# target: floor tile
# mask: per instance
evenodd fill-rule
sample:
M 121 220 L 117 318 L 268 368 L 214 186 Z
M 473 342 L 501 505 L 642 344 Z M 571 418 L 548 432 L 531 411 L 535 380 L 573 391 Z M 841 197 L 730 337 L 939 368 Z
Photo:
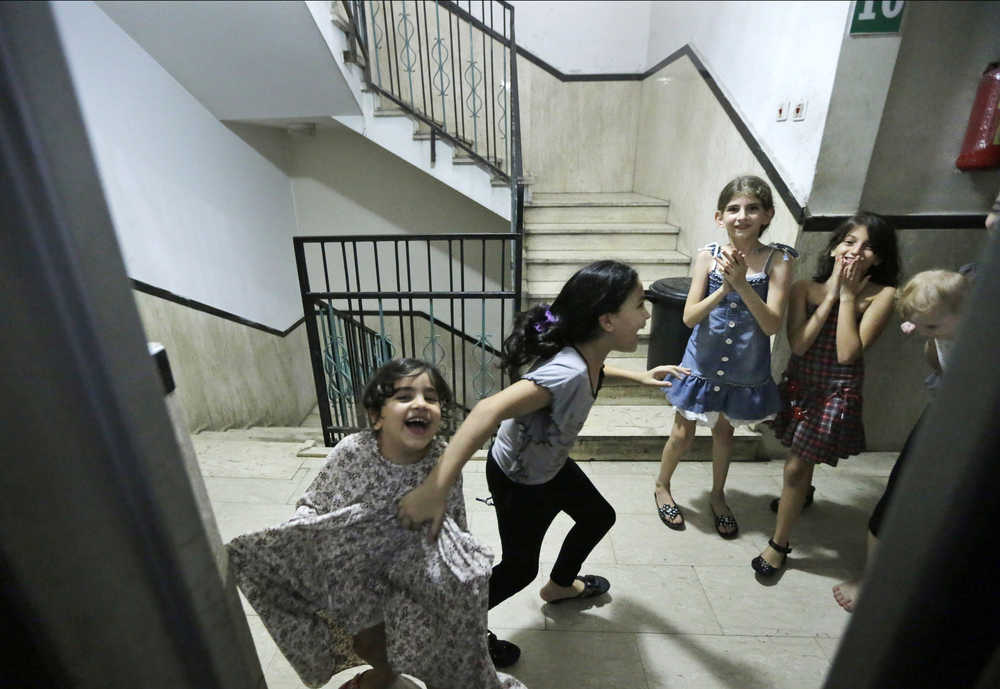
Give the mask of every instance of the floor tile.
M 675 531 L 666 527 L 655 513 L 643 515 L 623 515 L 612 529 L 610 536 L 616 564 L 623 565 L 735 565 L 747 562 L 760 551 L 761 544 L 745 536 L 729 539 L 721 539 L 706 521 L 705 515 L 684 509 L 687 521 L 685 530 Z
M 839 638 L 849 619 L 849 614 L 839 607 L 833 599 L 830 591 L 837 578 L 826 578 L 793 568 L 787 568 L 765 583 L 759 582 L 748 562 L 740 567 L 699 566 L 695 568 L 718 620 L 726 635 L 785 636 L 826 636 Z
M 276 644 L 264 626 L 259 617 L 255 616 L 247 616 L 247 620 L 250 631 L 253 638 L 258 657 L 262 668 L 267 668 L 274 656 L 278 651 Z
M 821 687 L 828 668 L 828 659 L 811 638 L 641 634 L 637 639 L 649 689 L 808 689 Z
M 240 535 L 258 531 L 275 526 L 289 519 L 294 511 L 292 506 L 285 504 L 256 504 L 219 502 L 213 505 L 216 519 L 223 543 L 227 542 Z
M 602 566 L 593 572 L 605 576 L 613 585 L 608 595 L 589 600 L 567 601 L 557 605 L 545 604 L 542 609 L 546 619 L 546 628 L 577 631 L 683 633 L 721 634 L 721 630 L 697 575 L 691 566 Z
M 297 444 L 291 443 L 270 443 L 249 440 L 221 442 L 213 445 L 197 454 L 202 473 L 206 477 L 286 479 L 291 479 L 302 464 L 302 459 L 295 456 Z
M 831 663 L 834 658 L 840 643 L 840 638 L 818 637 L 814 637 L 814 640 Z
M 505 671 L 515 676 L 531 689 L 648 689 L 634 635 L 596 632 L 546 631 L 519 630 L 504 635 L 522 648 L 522 656 L 518 663 Z
M 278 504 L 287 502 L 297 485 L 297 478 L 287 479 L 235 478 L 206 476 L 204 482 L 211 502 L 232 502 L 266 504 Z

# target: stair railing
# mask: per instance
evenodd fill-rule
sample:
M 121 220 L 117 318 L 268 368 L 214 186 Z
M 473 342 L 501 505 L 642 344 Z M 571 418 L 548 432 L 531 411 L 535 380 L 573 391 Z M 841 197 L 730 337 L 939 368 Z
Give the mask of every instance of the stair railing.
M 454 391 L 458 412 L 452 422 L 457 423 L 478 400 L 500 390 L 508 383 L 498 365 L 500 343 L 521 303 L 520 277 L 509 257 L 522 255 L 520 234 L 435 234 L 431 235 L 376 235 L 297 237 L 293 239 L 318 405 L 326 445 L 331 446 L 346 434 L 368 426 L 360 396 L 371 374 L 381 363 L 394 356 L 423 358 L 438 367 Z
M 455 162 L 472 161 L 489 170 L 497 181 L 509 185 L 511 192 L 511 232 L 522 233 L 523 195 L 521 141 L 513 6 L 502 0 L 459 1 L 433 0 L 341 0 L 350 20 L 354 40 L 368 87 L 400 110 L 421 122 L 418 134 L 430 139 L 432 163 L 436 157 L 436 139 L 446 139 L 456 150 Z

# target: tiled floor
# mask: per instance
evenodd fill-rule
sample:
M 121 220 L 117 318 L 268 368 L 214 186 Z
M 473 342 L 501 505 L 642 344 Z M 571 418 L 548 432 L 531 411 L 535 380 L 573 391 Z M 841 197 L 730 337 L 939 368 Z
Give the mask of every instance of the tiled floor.
M 490 612 L 490 628 L 523 647 L 522 661 L 509 670 L 532 689 L 746 689 L 752 687 L 807 689 L 821 685 L 849 616 L 834 603 L 830 587 L 861 567 L 866 520 L 881 491 L 895 456 L 889 453 L 867 453 L 843 462 L 836 470 L 824 466 L 816 471 L 816 503 L 805 512 L 792 539 L 794 551 L 784 572 L 766 585 L 757 582 L 748 562 L 765 544 L 775 519 L 767 504 L 780 490 L 782 462 L 737 462 L 731 467 L 727 498 L 741 525 L 740 537 L 729 542 L 715 535 L 708 503 L 710 464 L 684 461 L 675 473 L 674 492 L 687 518 L 688 529 L 679 533 L 665 529 L 656 515 L 651 492 L 656 463 L 586 462 L 581 465 L 618 512 L 617 524 L 589 558 L 584 571 L 604 574 L 613 583 L 610 595 L 588 604 L 545 605 L 537 595 L 570 522 L 561 514 L 543 545 L 541 574 L 533 585 Z M 247 431 L 196 434 L 193 438 L 223 540 L 281 522 L 293 512 L 293 504 L 324 463 L 323 457 L 302 456 L 304 443 L 249 440 Z M 499 545 L 493 509 L 474 498 L 487 496 L 483 462 L 472 461 L 463 472 L 471 531 L 498 554 Z M 244 606 L 270 689 L 297 689 L 303 687 L 249 606 Z M 336 676 L 327 686 L 335 689 L 353 673 Z

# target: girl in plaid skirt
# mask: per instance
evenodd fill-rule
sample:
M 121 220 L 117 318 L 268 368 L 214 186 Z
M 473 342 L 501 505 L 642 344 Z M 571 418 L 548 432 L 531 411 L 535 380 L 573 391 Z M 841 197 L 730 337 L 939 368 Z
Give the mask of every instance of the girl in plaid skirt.
M 862 212 L 845 221 L 833 233 L 812 280 L 798 281 L 792 286 L 787 329 L 792 355 L 781 383 L 782 409 L 772 423 L 777 438 L 792 450 L 786 461 L 775 532 L 761 555 L 750 563 L 759 576 L 772 576 L 783 566 L 790 549 L 788 537 L 806 500 L 816 463 L 837 464 L 838 460 L 863 451 L 865 443 L 862 419 L 863 351 L 879 337 L 892 313 L 900 264 L 895 229 L 880 215 Z

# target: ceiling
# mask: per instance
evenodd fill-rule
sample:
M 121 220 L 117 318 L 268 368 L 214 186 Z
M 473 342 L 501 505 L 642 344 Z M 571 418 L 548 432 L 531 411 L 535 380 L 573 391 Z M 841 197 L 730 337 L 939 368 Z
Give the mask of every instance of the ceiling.
M 256 121 L 273 125 L 288 121 L 361 114 L 357 101 L 305 1 L 213 2 L 141 1 L 100 1 L 96 4 L 198 100 L 220 120 Z

